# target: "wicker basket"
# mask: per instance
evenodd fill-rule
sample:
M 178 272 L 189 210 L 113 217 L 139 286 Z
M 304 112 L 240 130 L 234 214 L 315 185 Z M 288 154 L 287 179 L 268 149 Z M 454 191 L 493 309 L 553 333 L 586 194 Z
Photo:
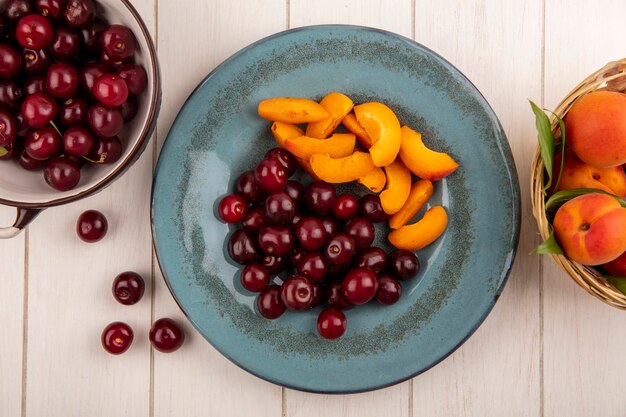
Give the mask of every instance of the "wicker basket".
M 556 115 L 563 118 L 574 102 L 582 96 L 592 91 L 603 90 L 626 92 L 626 58 L 619 61 L 612 62 L 588 77 L 564 98 L 554 111 Z M 626 310 L 626 296 L 607 282 L 599 272 L 592 268 L 572 261 L 561 255 L 550 255 L 557 264 L 562 268 L 582 287 L 588 292 L 613 307 Z M 545 241 L 549 236 L 549 225 L 545 211 L 545 202 L 542 190 L 544 182 L 544 166 L 540 154 L 539 146 L 536 147 L 531 169 L 531 200 L 533 215 L 536 219 L 541 236 Z M 551 127 L 557 141 L 561 138 L 556 117 L 550 117 Z

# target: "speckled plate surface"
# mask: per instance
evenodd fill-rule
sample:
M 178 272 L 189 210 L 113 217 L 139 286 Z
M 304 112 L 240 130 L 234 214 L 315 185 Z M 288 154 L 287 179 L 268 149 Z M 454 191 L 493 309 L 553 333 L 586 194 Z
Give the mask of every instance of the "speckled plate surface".
M 159 261 L 167 283 L 178 304 L 202 335 L 230 360 L 255 375 L 278 384 L 308 391 L 338 393 L 366 391 L 391 385 L 423 372 L 450 354 L 472 334 L 488 314 L 502 290 L 512 264 L 519 235 L 520 213 L 519 185 L 508 142 L 492 109 L 473 85 L 457 69 L 427 48 L 394 34 L 368 28 L 332 25 L 308 27 L 280 33 L 255 43 L 234 55 L 210 73 L 187 100 L 171 129 L 160 156 L 153 185 L 152 215 L 154 242 Z M 348 331 L 342 339 L 330 342 L 317 336 L 315 326 L 318 309 L 299 314 L 289 313 L 274 321 L 264 320 L 254 310 L 254 297 L 238 284 L 238 266 L 226 259 L 226 240 L 233 229 L 215 218 L 216 201 L 231 190 L 234 179 L 244 170 L 252 168 L 266 150 L 274 146 L 268 123 L 255 115 L 258 101 L 272 96 L 298 96 L 319 98 L 330 91 L 342 91 L 357 103 L 375 99 L 386 103 L 397 112 L 401 122 L 422 131 L 429 146 L 450 153 L 462 166 L 446 180 L 436 182 L 430 205 L 442 204 L 449 210 L 449 226 L 443 237 L 418 254 L 423 265 L 417 278 L 404 284 L 404 295 L 398 303 L 386 309 L 374 303 L 348 311 Z M 387 248 L 383 233 L 378 233 L 379 243 Z

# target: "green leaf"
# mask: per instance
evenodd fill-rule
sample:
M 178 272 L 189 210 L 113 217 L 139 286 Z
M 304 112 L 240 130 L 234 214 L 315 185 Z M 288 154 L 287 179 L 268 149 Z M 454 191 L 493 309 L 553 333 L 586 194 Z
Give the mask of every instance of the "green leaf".
M 605 276 L 608 282 L 620 291 L 626 295 L 626 277 Z
M 547 240 L 542 243 L 532 250 L 530 254 L 563 254 L 563 252 L 556 240 L 554 236 L 554 232 L 551 233 Z
M 555 143 L 553 135 L 551 131 L 550 122 L 546 114 L 533 102 L 529 100 L 531 107 L 536 119 L 536 126 L 538 134 L 538 140 L 541 156 L 548 176 L 548 180 L 544 186 L 544 191 L 548 189 L 552 182 L 552 174 Z
M 623 200 L 610 193 L 598 189 L 592 188 L 579 188 L 575 189 L 563 190 L 552 195 L 546 202 L 545 209 L 547 213 L 554 212 L 560 208 L 563 204 L 572 199 L 579 196 L 592 193 L 606 194 L 614 198 L 619 202 L 622 207 L 626 207 L 626 201 Z
M 560 127 L 561 135 L 561 162 L 557 180 L 556 179 L 554 190 L 558 189 L 564 167 L 565 161 L 565 147 L 566 141 L 565 130 L 565 126 L 563 120 L 555 114 L 554 115 L 558 121 Z
M 1 157 L 5 156 L 8 152 L 4 147 L 0 147 L 0 157 Z

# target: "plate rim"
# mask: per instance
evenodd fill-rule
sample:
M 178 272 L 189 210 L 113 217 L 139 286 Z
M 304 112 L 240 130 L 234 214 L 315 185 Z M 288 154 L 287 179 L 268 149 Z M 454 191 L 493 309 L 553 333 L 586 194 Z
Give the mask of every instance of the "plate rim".
M 509 142 L 503 127 L 495 111 L 482 93 L 470 79 L 452 63 L 436 52 L 415 40 L 387 30 L 366 26 L 346 24 L 321 24 L 303 26 L 274 33 L 257 40 L 240 49 L 221 62 L 204 77 L 189 94 L 180 107 L 176 116 L 169 129 L 165 140 L 159 152 L 159 157 L 154 169 L 150 199 L 150 225 L 152 240 L 152 244 L 156 257 L 158 266 L 167 287 L 174 300 L 187 319 L 203 338 L 207 342 L 218 352 L 241 369 L 263 380 L 279 386 L 304 392 L 319 394 L 342 395 L 369 392 L 386 388 L 396 385 L 411 379 L 431 369 L 446 359 L 461 347 L 477 330 L 484 322 L 493 309 L 507 283 L 513 267 L 519 245 L 521 222 L 521 193 L 515 161 Z M 166 146 L 172 130 L 180 121 L 182 111 L 197 91 L 201 88 L 224 66 L 244 54 L 248 50 L 268 41 L 297 32 L 312 30 L 329 29 L 347 29 L 375 32 L 398 39 L 413 46 L 426 51 L 457 72 L 460 77 L 471 86 L 491 114 L 497 128 L 504 140 L 504 149 L 500 146 L 504 159 L 506 171 L 511 177 L 513 229 L 512 246 L 509 259 L 505 261 L 505 266 L 502 271 L 500 284 L 495 290 L 493 298 L 479 319 L 469 330 L 466 335 L 444 355 L 415 372 L 387 383 L 364 386 L 357 389 L 335 390 L 314 389 L 283 382 L 246 368 L 226 352 L 220 349 L 202 333 L 199 326 L 189 315 L 174 292 L 163 266 L 156 240 L 156 233 L 154 217 L 155 211 L 155 190 L 160 166 L 162 162 L 161 156 Z

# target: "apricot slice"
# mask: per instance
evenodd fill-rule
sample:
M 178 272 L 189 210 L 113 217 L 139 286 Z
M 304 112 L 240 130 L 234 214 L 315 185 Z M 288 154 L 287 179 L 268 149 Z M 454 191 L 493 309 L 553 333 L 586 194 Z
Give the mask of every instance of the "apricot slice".
M 401 129 L 401 144 L 399 154 L 401 159 L 409 170 L 422 179 L 427 179 L 433 181 L 443 178 L 455 171 L 460 166 L 448 154 L 434 151 L 426 147 L 422 140 L 422 134 L 404 125 Z
M 377 193 L 384 189 L 387 180 L 386 176 L 383 170 L 379 167 L 375 167 L 363 176 L 358 179 L 357 178 L 357 182 L 363 185 L 371 191 Z
M 409 196 L 411 188 L 411 174 L 401 161 L 396 160 L 384 168 L 385 170 L 387 180 L 385 189 L 380 195 L 381 204 L 384 212 L 390 215 L 397 213 L 405 204 Z
M 368 149 L 372 146 L 373 142 L 363 127 L 358 122 L 354 113 L 348 113 L 344 118 L 342 122 L 345 127 L 352 133 L 356 135 L 356 139 L 359 144 L 366 149 Z
M 415 223 L 403 226 L 396 230 L 394 230 L 388 234 L 388 240 L 394 247 L 411 251 L 416 251 L 425 247 L 434 242 L 446 229 L 448 222 L 448 217 L 445 209 L 440 206 L 434 206 L 427 211 L 422 219 Z
M 322 99 L 319 104 L 329 113 L 329 117 L 317 122 L 308 123 L 306 130 L 306 135 L 310 137 L 321 139 L 327 138 L 338 126 L 346 115 L 352 110 L 354 104 L 350 98 L 343 94 L 335 92 L 331 92 Z
M 335 134 L 327 139 L 317 139 L 304 136 L 285 140 L 285 148 L 295 156 L 304 159 L 308 159 L 314 154 L 325 153 L 334 158 L 338 158 L 348 156 L 352 154 L 355 146 L 355 135 L 349 134 Z
M 298 127 L 298 126 L 281 122 L 273 122 L 271 129 L 272 133 L 278 145 L 283 148 L 285 147 L 285 142 L 289 139 L 300 137 L 304 135 L 304 131 Z M 294 156 L 297 161 L 302 168 L 313 177 L 317 180 L 318 178 L 313 172 L 307 159 L 304 159 Z
M 263 118 L 272 121 L 277 121 L 294 124 L 316 122 L 324 119 L 329 116 L 328 112 L 318 103 L 310 99 L 304 98 L 277 97 L 261 101 L 258 106 L 258 114 Z
M 374 102 L 369 102 L 354 107 L 354 111 L 356 118 L 359 123 L 365 130 L 373 143 L 369 150 L 375 166 L 382 167 L 390 164 L 395 160 L 400 148 L 401 140 L 401 130 L 399 120 L 391 109 L 382 103 Z
M 406 202 L 399 211 L 390 217 L 389 222 L 390 228 L 397 229 L 403 226 L 417 214 L 432 195 L 433 191 L 433 185 L 431 181 L 427 180 L 419 180 L 414 182 L 411 188 L 409 196 Z
M 333 158 L 327 154 L 315 154 L 310 157 L 309 162 L 313 171 L 320 179 L 329 183 L 344 183 L 354 181 L 362 177 L 374 168 L 374 165 L 370 154 L 365 152 L 355 151 L 352 155 L 340 158 Z

